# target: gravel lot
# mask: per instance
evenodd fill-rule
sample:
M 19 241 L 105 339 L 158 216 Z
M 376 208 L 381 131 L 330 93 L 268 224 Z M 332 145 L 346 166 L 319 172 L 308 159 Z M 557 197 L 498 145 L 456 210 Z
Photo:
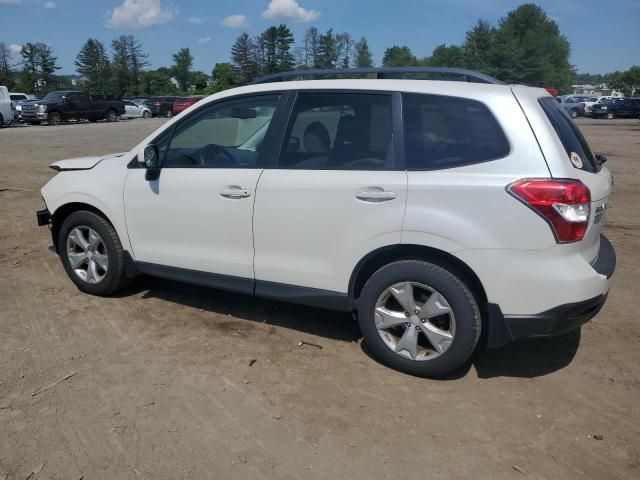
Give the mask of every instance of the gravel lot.
M 605 232 L 618 251 L 618 267 L 609 300 L 600 315 L 579 332 L 553 339 L 520 343 L 484 354 L 456 378 L 445 381 L 424 380 L 397 373 L 374 362 L 361 349 L 358 327 L 350 316 L 147 278 L 138 278 L 130 288 L 113 298 L 98 298 L 79 293 L 66 276 L 56 255 L 49 250 L 49 231 L 35 225 L 35 211 L 42 206 L 39 189 L 54 173 L 46 165 L 58 159 L 128 150 L 165 121 L 152 119 L 113 123 L 11 128 L 0 130 L 0 466 L 0 479 L 180 479 L 304 478 L 491 479 L 640 479 L 640 326 L 635 308 L 640 284 L 640 125 L 639 121 L 578 121 L 594 150 L 607 156 L 616 181 L 613 207 L 607 213 Z M 37 395 L 32 393 L 74 372 L 74 376 Z M 296 347 L 300 339 L 323 347 Z

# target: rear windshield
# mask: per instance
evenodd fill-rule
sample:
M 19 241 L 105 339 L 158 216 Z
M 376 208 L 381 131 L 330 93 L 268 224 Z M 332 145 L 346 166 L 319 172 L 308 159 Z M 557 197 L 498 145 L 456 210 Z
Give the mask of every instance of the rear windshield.
M 587 142 L 579 129 L 563 108 L 552 97 L 539 98 L 539 102 L 562 143 L 569 159 L 571 160 L 572 155 L 577 155 L 582 161 L 582 165 L 581 169 L 590 172 L 597 172 L 600 168 L 594 157 Z M 573 165 L 577 167 L 576 163 L 572 161 Z

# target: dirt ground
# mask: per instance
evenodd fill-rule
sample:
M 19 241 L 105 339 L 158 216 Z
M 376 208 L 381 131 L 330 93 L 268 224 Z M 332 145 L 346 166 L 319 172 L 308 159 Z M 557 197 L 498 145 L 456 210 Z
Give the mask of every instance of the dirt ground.
M 521 343 L 483 354 L 453 380 L 433 381 L 410 377 L 377 364 L 362 351 L 357 324 L 346 315 L 142 277 L 115 298 L 97 298 L 80 293 L 67 278 L 56 255 L 49 250 L 49 231 L 35 225 L 35 211 L 43 206 L 38 189 L 54 174 L 46 165 L 58 159 L 128 150 L 164 120 L 138 120 L 120 123 L 8 128 L 0 132 L 0 479 L 268 479 L 443 479 L 639 479 L 640 475 L 640 327 L 635 307 L 640 291 L 640 127 L 639 121 L 591 121 L 578 121 L 594 150 L 607 156 L 616 181 L 613 205 L 607 214 L 605 231 L 617 250 L 618 265 L 608 302 L 599 316 L 579 331 L 559 338 Z M 76 374 L 39 394 L 33 393 L 71 374 Z M 323 347 L 296 346 L 301 339 Z

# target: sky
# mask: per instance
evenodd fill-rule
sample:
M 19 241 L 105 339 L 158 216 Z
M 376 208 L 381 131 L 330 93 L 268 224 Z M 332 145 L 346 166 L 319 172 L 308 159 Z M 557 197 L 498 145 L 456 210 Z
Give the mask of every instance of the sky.
M 273 24 L 286 23 L 292 30 L 299 45 L 306 29 L 314 25 L 321 31 L 333 28 L 335 32 L 348 32 L 356 39 L 365 36 L 379 65 L 385 48 L 394 45 L 407 45 L 419 58 L 430 55 L 434 47 L 440 44 L 461 44 L 467 31 L 482 17 L 494 25 L 509 11 L 526 2 L 510 0 L 210 0 L 0 0 L 0 40 L 11 46 L 14 60 L 18 62 L 20 46 L 27 42 L 44 42 L 53 49 L 63 74 L 74 73 L 74 59 L 81 45 L 91 36 L 107 43 L 121 34 L 132 34 L 142 43 L 153 68 L 172 64 L 172 54 L 182 47 L 189 47 L 194 58 L 194 69 L 210 73 L 214 63 L 229 61 L 229 51 L 236 37 L 244 31 L 254 36 Z M 572 46 L 570 61 L 579 72 L 605 73 L 640 64 L 640 0 L 538 0 L 537 2 L 557 24 Z

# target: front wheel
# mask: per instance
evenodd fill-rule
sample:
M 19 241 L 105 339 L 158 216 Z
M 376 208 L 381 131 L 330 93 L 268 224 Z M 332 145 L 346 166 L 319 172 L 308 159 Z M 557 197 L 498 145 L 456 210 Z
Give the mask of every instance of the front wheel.
M 606 118 L 610 120 L 615 118 L 615 114 L 612 112 L 608 112 L 606 116 Z
M 422 261 L 407 260 L 390 263 L 372 275 L 363 288 L 358 307 L 358 318 L 366 346 L 372 356 L 391 368 L 417 376 L 436 378 L 452 374 L 468 362 L 480 337 L 481 319 L 477 303 L 472 293 L 462 281 L 440 266 Z
M 60 113 L 58 112 L 52 112 L 48 114 L 47 119 L 47 123 L 50 125 L 60 125 L 62 121 L 62 117 Z
M 124 286 L 127 282 L 125 274 L 123 249 L 118 236 L 112 225 L 104 218 L 92 212 L 86 211 L 77 211 L 68 216 L 63 222 L 58 232 L 58 250 L 65 270 L 70 278 L 81 291 L 94 295 L 105 296 L 111 294 Z
M 143 120 L 144 119 L 146 119 L 150 118 L 150 112 L 146 111 L 144 111 L 142 115 Z
M 168 111 L 167 109 L 166 116 L 167 118 L 171 118 L 173 115 L 173 113 L 171 109 L 169 109 Z
M 570 114 L 571 118 L 575 119 L 576 118 L 580 115 L 579 114 L 578 110 L 574 109 L 573 108 L 570 112 Z

